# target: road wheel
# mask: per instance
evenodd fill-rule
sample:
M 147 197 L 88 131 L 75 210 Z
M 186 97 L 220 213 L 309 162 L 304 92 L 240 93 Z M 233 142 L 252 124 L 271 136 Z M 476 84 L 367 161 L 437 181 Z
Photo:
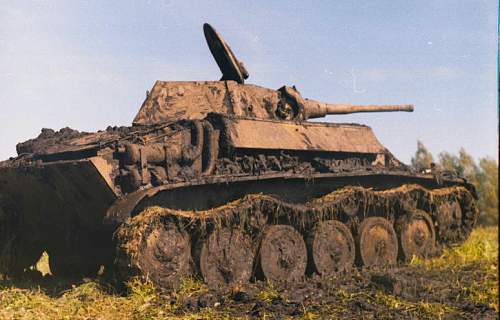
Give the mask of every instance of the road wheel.
M 221 287 L 234 284 L 243 284 L 249 282 L 252 272 L 254 257 L 254 251 L 251 238 L 240 230 L 232 228 L 221 228 L 213 231 L 202 246 L 200 257 L 200 269 L 204 279 L 209 287 Z
M 312 258 L 316 271 L 321 275 L 330 275 L 337 272 L 349 269 L 353 264 L 355 257 L 355 243 L 352 235 L 349 229 L 342 222 L 334 220 L 330 220 L 321 222 L 316 226 L 308 242 L 312 253 Z
M 302 235 L 291 226 L 287 225 L 273 225 L 266 229 L 263 236 L 260 249 L 260 265 L 264 275 L 267 280 L 275 282 L 284 281 L 291 282 L 301 279 L 305 274 L 307 263 L 307 250 Z
M 435 240 L 435 232 L 431 217 L 425 212 L 420 210 L 416 210 L 401 217 L 398 223 L 398 231 L 400 242 L 401 255 L 404 260 L 409 261 L 414 256 L 425 258 L 434 252 Z
M 357 242 L 360 261 L 363 265 L 368 267 L 377 266 L 392 265 L 396 263 L 398 252 L 398 243 L 396 234 L 392 225 L 387 219 L 380 217 L 370 217 L 363 220 L 359 227 Z
M 140 232 L 136 230 L 137 226 L 122 226 L 117 232 L 118 236 L 117 241 L 118 245 L 115 263 L 118 273 L 123 279 L 128 279 L 134 276 L 140 276 L 149 279 L 159 287 L 164 288 L 177 288 L 181 279 L 192 274 L 191 244 L 190 238 L 187 233 L 175 224 L 171 222 L 163 222 L 149 221 L 142 221 L 147 227 Z

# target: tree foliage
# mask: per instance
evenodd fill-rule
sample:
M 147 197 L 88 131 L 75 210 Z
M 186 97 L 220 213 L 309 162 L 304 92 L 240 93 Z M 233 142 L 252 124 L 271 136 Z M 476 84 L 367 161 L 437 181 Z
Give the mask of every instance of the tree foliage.
M 437 166 L 442 169 L 453 171 L 466 179 L 476 187 L 479 197 L 478 203 L 480 211 L 480 223 L 487 225 L 498 224 L 499 217 L 498 210 L 498 165 L 495 160 L 487 157 L 479 159 L 479 164 L 477 164 L 473 157 L 467 153 L 465 149 L 461 148 L 457 155 L 446 152 L 439 153 Z M 432 154 L 428 151 L 422 142 L 418 140 L 417 145 L 417 151 L 411 161 L 412 166 L 419 171 L 429 168 L 433 158 Z
M 433 158 L 432 154 L 431 154 L 420 140 L 418 140 L 417 143 L 417 150 L 414 157 L 411 160 L 411 164 L 416 170 L 421 171 L 430 168 L 431 163 L 433 162 Z
M 480 222 L 487 224 L 498 224 L 498 183 L 498 164 L 494 159 L 488 158 L 482 158 L 479 162 L 479 168 L 480 168 L 478 180 L 479 180 L 479 194 L 480 198 L 479 205 L 482 214 Z

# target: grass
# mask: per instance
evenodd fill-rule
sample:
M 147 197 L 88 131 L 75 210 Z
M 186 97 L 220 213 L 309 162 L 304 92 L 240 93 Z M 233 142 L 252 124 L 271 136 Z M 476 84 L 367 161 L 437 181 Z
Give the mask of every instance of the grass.
M 117 293 L 115 289 L 97 279 L 81 283 L 40 285 L 40 282 L 0 280 L 0 319 L 130 319 L 234 319 L 235 315 L 243 318 L 251 316 L 247 311 L 234 312 L 235 308 L 248 308 L 245 304 L 224 303 L 220 306 L 211 304 L 203 308 L 196 308 L 192 311 L 186 310 L 183 303 L 189 299 L 210 291 L 198 278 L 188 278 L 183 280 L 177 291 L 166 293 L 158 292 L 151 282 L 132 279 L 127 285 L 129 292 L 125 295 Z M 319 300 L 313 305 L 302 305 L 299 316 L 303 319 L 315 319 L 327 317 L 355 317 L 350 308 L 361 299 L 367 303 L 387 311 L 387 319 L 396 314 L 422 319 L 438 319 L 463 312 L 456 307 L 468 302 L 476 305 L 481 304 L 499 311 L 498 298 L 498 235 L 496 227 L 476 228 L 469 239 L 462 246 L 446 249 L 441 256 L 430 260 L 412 259 L 408 271 L 425 276 L 438 277 L 449 274 L 453 280 L 446 284 L 454 292 L 458 292 L 455 304 L 442 303 L 434 299 L 411 300 L 380 290 L 367 292 L 362 288 L 334 288 L 333 293 L 336 303 L 323 303 Z M 277 287 L 267 284 L 255 293 L 252 305 L 258 300 L 269 306 L 277 302 L 288 303 Z M 47 272 L 47 257 L 43 257 L 37 268 Z M 272 317 L 272 312 L 260 314 L 260 318 Z M 429 294 L 436 288 L 429 287 Z
M 441 303 L 433 303 L 421 301 L 422 302 L 410 302 L 400 298 L 393 295 L 389 295 L 382 292 L 378 292 L 372 300 L 374 302 L 385 306 L 390 309 L 394 309 L 402 311 L 412 317 L 422 319 L 441 319 L 447 314 L 454 313 L 458 311 L 454 308 L 449 306 Z
M 412 259 L 411 264 L 413 266 L 423 267 L 428 270 L 439 271 L 443 273 L 459 273 L 463 270 L 472 270 L 476 273 L 482 275 L 481 282 L 473 282 L 468 286 L 463 286 L 462 291 L 465 299 L 473 303 L 478 303 L 485 304 L 493 308 L 498 312 L 499 310 L 498 254 L 499 246 L 498 231 L 496 227 L 483 228 L 475 229 L 465 243 L 460 246 L 454 248 L 446 249 L 442 255 L 438 258 L 428 260 L 424 260 L 416 258 Z
M 442 319 L 446 314 L 450 314 L 458 312 L 452 307 L 441 303 L 421 301 L 416 302 L 406 300 L 394 295 L 378 290 L 374 293 L 367 293 L 360 290 L 354 290 L 354 292 L 348 292 L 344 290 L 340 290 L 336 293 L 341 305 L 345 306 L 339 309 L 339 304 L 336 310 L 329 308 L 330 312 L 328 313 L 339 315 L 351 312 L 346 307 L 352 302 L 362 300 L 371 305 L 381 307 L 382 310 L 387 309 L 385 310 L 397 311 L 398 314 L 402 314 L 413 319 Z M 394 318 L 393 316 L 389 316 L 386 318 Z M 383 318 L 383 314 L 378 316 Z
M 193 279 L 186 279 L 179 290 L 173 293 L 171 297 L 162 296 L 151 282 L 132 279 L 127 285 L 128 293 L 125 297 L 113 291 L 115 289 L 99 284 L 96 280 L 73 286 L 59 295 L 53 297 L 40 288 L 23 289 L 8 285 L 1 285 L 0 290 L 0 319 L 115 319 L 119 320 L 128 319 L 220 319 L 223 315 L 209 308 L 187 315 L 177 314 L 178 306 L 177 302 L 205 289 L 202 283 Z
M 274 301 L 281 299 L 281 297 L 279 293 L 272 283 L 267 283 L 265 287 L 260 290 L 257 295 L 257 299 L 264 302 L 271 303 Z
M 174 295 L 179 298 L 184 298 L 192 296 L 198 294 L 204 293 L 209 291 L 208 287 L 204 284 L 202 280 L 194 277 L 188 277 L 182 279 L 179 285 L 179 289 L 178 290 L 174 292 Z

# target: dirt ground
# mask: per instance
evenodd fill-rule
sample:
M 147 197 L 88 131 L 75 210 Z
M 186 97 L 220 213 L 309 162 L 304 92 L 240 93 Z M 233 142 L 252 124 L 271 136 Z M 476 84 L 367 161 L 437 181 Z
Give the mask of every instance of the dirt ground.
M 310 279 L 302 283 L 293 285 L 272 285 L 260 283 L 225 294 L 217 294 L 210 292 L 195 294 L 183 300 L 183 310 L 198 310 L 202 307 L 224 305 L 225 310 L 234 316 L 268 318 L 280 319 L 286 317 L 364 319 L 420 319 L 425 318 L 434 319 L 438 318 L 449 319 L 464 318 L 477 319 L 481 318 L 490 319 L 499 317 L 494 308 L 485 303 L 469 301 L 466 296 L 466 288 L 482 281 L 484 274 L 472 272 L 448 273 L 437 271 L 430 272 L 420 268 L 411 268 L 403 267 L 391 271 L 375 270 L 355 271 L 328 279 Z
M 48 275 L 42 278 L 36 271 L 30 279 L 5 279 L 0 282 L 0 319 L 7 319 L 162 319 L 215 319 L 250 318 L 273 319 L 293 318 L 312 319 L 498 319 L 498 236 L 496 228 L 480 228 L 475 230 L 467 242 L 458 247 L 445 250 L 442 256 L 426 261 L 415 259 L 408 265 L 385 270 L 363 270 L 355 268 L 349 272 L 329 278 L 309 278 L 295 285 L 259 282 L 236 288 L 230 288 L 220 291 L 209 290 L 200 280 L 191 278 L 185 279 L 178 290 L 170 292 L 157 291 L 149 282 L 132 281 L 128 284 L 127 293 L 120 292 L 105 278 L 79 280 L 75 281 L 56 279 Z

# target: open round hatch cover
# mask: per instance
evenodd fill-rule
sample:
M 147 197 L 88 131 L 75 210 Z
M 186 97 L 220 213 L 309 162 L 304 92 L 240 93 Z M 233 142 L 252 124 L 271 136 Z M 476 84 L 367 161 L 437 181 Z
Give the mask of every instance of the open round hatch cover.
M 205 23 L 203 27 L 205 37 L 210 50 L 220 69 L 223 75 L 221 80 L 233 80 L 243 84 L 245 79 L 249 76 L 247 71 L 241 63 L 235 56 L 230 47 L 226 43 L 220 34 L 209 24 Z

